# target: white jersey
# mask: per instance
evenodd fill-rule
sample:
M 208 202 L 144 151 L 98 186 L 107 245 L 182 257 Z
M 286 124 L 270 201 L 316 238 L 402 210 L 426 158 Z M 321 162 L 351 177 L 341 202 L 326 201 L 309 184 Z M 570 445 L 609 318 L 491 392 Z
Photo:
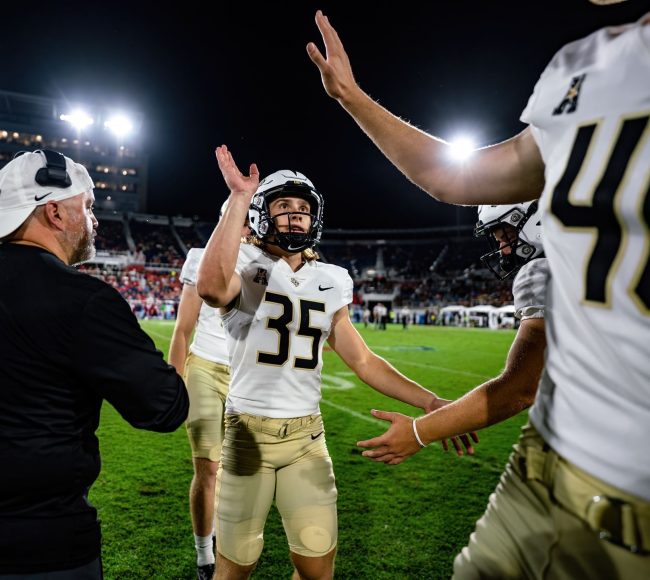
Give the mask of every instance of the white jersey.
M 198 356 L 209 361 L 229 365 L 229 359 L 224 328 L 218 309 L 208 306 L 204 301 L 200 310 L 193 341 L 188 350 Z M 196 285 L 198 265 L 205 248 L 191 248 L 188 253 L 180 275 L 181 282 L 185 284 Z
M 545 164 L 546 185 L 542 196 L 544 248 L 551 270 L 546 321 L 548 344 L 547 362 L 530 420 L 556 451 L 587 472 L 631 494 L 650 500 L 650 457 L 645 445 L 650 438 L 650 241 L 650 24 L 603 29 L 560 50 L 540 77 L 521 119 L 529 124 Z
M 241 292 L 234 308 L 223 316 L 232 363 L 231 383 L 225 410 L 230 413 L 245 413 L 274 418 L 290 418 L 318 414 L 321 393 L 322 346 L 330 333 L 333 315 L 352 301 L 353 283 L 346 270 L 340 267 L 315 261 L 307 262 L 294 273 L 285 260 L 269 254 L 252 245 L 242 244 L 236 269 L 241 278 Z
M 549 272 L 548 259 L 544 258 L 538 258 L 530 261 L 523 265 L 517 273 L 513 283 L 512 292 L 514 298 L 515 312 L 515 316 L 522 320 L 545 317 L 546 303 L 546 296 L 550 273 Z

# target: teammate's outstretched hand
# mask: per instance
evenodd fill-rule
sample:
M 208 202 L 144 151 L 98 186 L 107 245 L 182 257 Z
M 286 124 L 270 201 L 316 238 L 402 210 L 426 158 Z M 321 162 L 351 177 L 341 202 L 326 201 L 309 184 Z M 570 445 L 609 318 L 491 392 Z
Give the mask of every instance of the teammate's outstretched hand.
M 369 440 L 357 442 L 357 446 L 367 448 L 361 455 L 375 461 L 395 465 L 400 463 L 422 449 L 415 437 L 412 425 L 414 418 L 399 413 L 374 410 L 370 411 L 374 417 L 391 422 L 390 428 L 383 434 Z
M 366 448 L 362 455 L 374 461 L 386 463 L 392 465 L 398 464 L 423 449 L 417 440 L 413 428 L 414 418 L 399 413 L 376 410 L 370 411 L 374 417 L 391 422 L 391 426 L 384 434 L 368 440 L 356 442 L 358 446 Z M 475 453 L 470 438 L 475 442 L 480 441 L 476 433 L 472 433 L 450 438 L 458 456 L 464 455 L 463 445 L 469 455 Z M 448 442 L 444 439 L 441 443 L 446 452 L 448 449 Z
M 319 69 L 324 87 L 329 96 L 338 100 L 343 98 L 358 87 L 353 75 L 349 60 L 342 43 L 336 31 L 330 23 L 327 17 L 319 10 L 315 15 L 316 24 L 321 33 L 327 55 L 324 57 L 315 43 L 309 42 L 306 47 L 309 56 Z

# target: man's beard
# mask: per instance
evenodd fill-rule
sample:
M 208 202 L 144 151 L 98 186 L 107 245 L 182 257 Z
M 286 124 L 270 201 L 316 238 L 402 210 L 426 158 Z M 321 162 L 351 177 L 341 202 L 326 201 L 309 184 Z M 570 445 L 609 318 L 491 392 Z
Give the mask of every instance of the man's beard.
M 71 235 L 69 239 L 71 245 L 73 249 L 70 258 L 70 265 L 77 265 L 92 259 L 96 253 L 94 238 L 94 230 L 87 231 L 83 229 L 77 234 Z

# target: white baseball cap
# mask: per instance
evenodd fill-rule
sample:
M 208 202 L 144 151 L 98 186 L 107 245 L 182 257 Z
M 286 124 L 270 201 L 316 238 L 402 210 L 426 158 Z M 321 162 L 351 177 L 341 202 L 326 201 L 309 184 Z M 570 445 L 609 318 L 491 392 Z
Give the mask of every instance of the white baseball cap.
M 0 239 L 10 234 L 20 227 L 31 214 L 37 206 L 45 204 L 50 201 L 60 201 L 94 189 L 94 184 L 84 166 L 57 152 L 49 150 L 38 150 L 33 152 L 25 152 L 16 157 L 0 170 Z

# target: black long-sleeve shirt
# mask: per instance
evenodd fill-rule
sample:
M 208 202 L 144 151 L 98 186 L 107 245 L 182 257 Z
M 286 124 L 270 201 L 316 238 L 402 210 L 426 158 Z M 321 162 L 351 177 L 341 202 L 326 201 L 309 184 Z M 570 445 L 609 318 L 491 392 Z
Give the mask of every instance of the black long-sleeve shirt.
M 140 328 L 127 303 L 111 286 L 69 267 L 48 251 L 31 246 L 0 244 L 0 573 L 36 572 L 72 568 L 91 561 L 100 555 L 100 532 L 96 512 L 87 499 L 88 490 L 100 472 L 100 457 L 96 434 L 102 401 L 107 399 L 128 422 L 138 428 L 162 432 L 174 431 L 187 418 L 188 398 L 182 379 L 163 359 L 148 336 Z

